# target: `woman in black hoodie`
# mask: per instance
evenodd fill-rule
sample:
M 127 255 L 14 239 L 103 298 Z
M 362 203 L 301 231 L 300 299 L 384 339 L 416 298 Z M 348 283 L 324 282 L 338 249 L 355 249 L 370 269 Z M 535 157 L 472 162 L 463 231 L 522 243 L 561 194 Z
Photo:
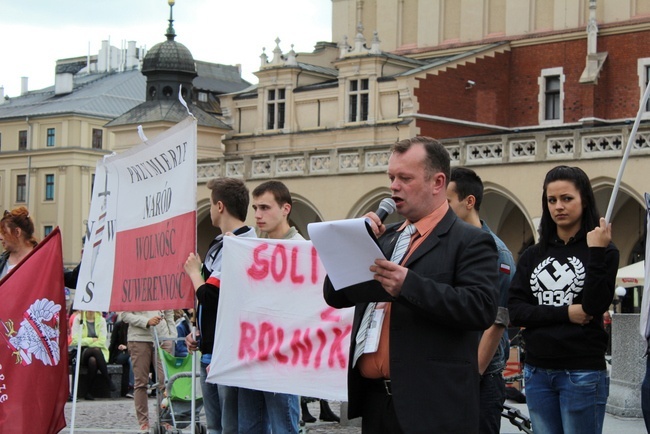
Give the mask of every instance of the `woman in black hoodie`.
M 615 278 L 619 263 L 619 252 L 611 242 L 611 225 L 599 217 L 592 188 L 585 172 L 576 167 L 558 166 L 548 172 L 544 181 L 542 197 L 543 210 L 539 231 L 539 242 L 525 251 L 518 262 L 517 270 L 510 289 L 509 308 L 511 324 L 522 327 L 526 353 L 524 376 L 526 397 L 533 428 L 536 434 L 601 433 L 609 387 L 605 357 L 607 346 L 607 335 L 603 326 L 603 314 L 611 304 L 615 288 Z

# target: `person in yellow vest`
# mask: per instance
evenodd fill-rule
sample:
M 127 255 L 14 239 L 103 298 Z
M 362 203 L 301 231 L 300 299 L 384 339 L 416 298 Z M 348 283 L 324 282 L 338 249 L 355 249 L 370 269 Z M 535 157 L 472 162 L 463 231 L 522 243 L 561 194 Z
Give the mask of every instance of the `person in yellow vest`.
M 112 382 L 108 373 L 107 362 L 109 355 L 109 351 L 106 343 L 107 337 L 107 328 L 105 320 L 100 312 L 90 311 L 81 311 L 76 314 L 73 322 L 72 331 L 72 338 L 70 346 L 74 349 L 78 344 L 80 338 L 81 342 L 81 356 L 77 358 L 87 369 L 87 391 L 84 398 L 87 400 L 94 400 L 92 393 L 98 371 L 105 380 L 110 390 L 115 392 L 116 388 Z

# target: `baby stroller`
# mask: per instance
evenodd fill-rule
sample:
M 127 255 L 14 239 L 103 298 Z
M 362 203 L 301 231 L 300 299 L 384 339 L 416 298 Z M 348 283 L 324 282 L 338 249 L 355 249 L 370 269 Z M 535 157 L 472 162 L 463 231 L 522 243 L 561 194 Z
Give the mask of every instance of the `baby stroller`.
M 184 357 L 174 357 L 160 347 L 158 337 L 154 330 L 154 335 L 157 349 L 156 356 L 160 358 L 164 374 L 165 396 L 157 395 L 158 421 L 150 427 L 150 434 L 175 434 L 190 433 L 192 397 L 191 393 L 192 381 L 192 355 L 188 354 Z M 199 374 L 197 370 L 195 381 L 195 390 L 196 394 L 195 403 L 195 434 L 207 434 L 207 427 L 199 422 L 199 416 L 202 405 L 201 389 L 198 380 Z M 196 357 L 200 358 L 200 354 L 196 353 Z

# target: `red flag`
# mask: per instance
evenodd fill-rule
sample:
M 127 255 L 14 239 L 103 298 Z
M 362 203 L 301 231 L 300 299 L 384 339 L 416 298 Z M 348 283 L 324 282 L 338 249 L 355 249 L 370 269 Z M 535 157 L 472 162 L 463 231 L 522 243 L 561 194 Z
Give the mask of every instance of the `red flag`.
M 68 372 L 67 333 L 61 240 L 58 226 L 17 266 L 12 269 L 0 282 L 0 434 L 27 433 L 44 434 L 57 433 L 66 426 L 64 411 L 69 389 Z

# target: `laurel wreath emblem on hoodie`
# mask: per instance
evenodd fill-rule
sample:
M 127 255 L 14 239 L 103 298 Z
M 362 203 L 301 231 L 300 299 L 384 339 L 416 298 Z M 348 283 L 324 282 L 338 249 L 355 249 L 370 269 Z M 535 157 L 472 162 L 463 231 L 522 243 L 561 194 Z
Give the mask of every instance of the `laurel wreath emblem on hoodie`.
M 537 298 L 540 305 L 551 305 L 556 306 L 569 305 L 573 304 L 573 300 L 582 292 L 584 286 L 586 274 L 584 264 L 576 256 L 567 258 L 567 263 L 563 263 L 553 257 L 549 257 L 545 259 L 537 265 L 531 274 L 530 280 L 530 284 L 533 294 Z

